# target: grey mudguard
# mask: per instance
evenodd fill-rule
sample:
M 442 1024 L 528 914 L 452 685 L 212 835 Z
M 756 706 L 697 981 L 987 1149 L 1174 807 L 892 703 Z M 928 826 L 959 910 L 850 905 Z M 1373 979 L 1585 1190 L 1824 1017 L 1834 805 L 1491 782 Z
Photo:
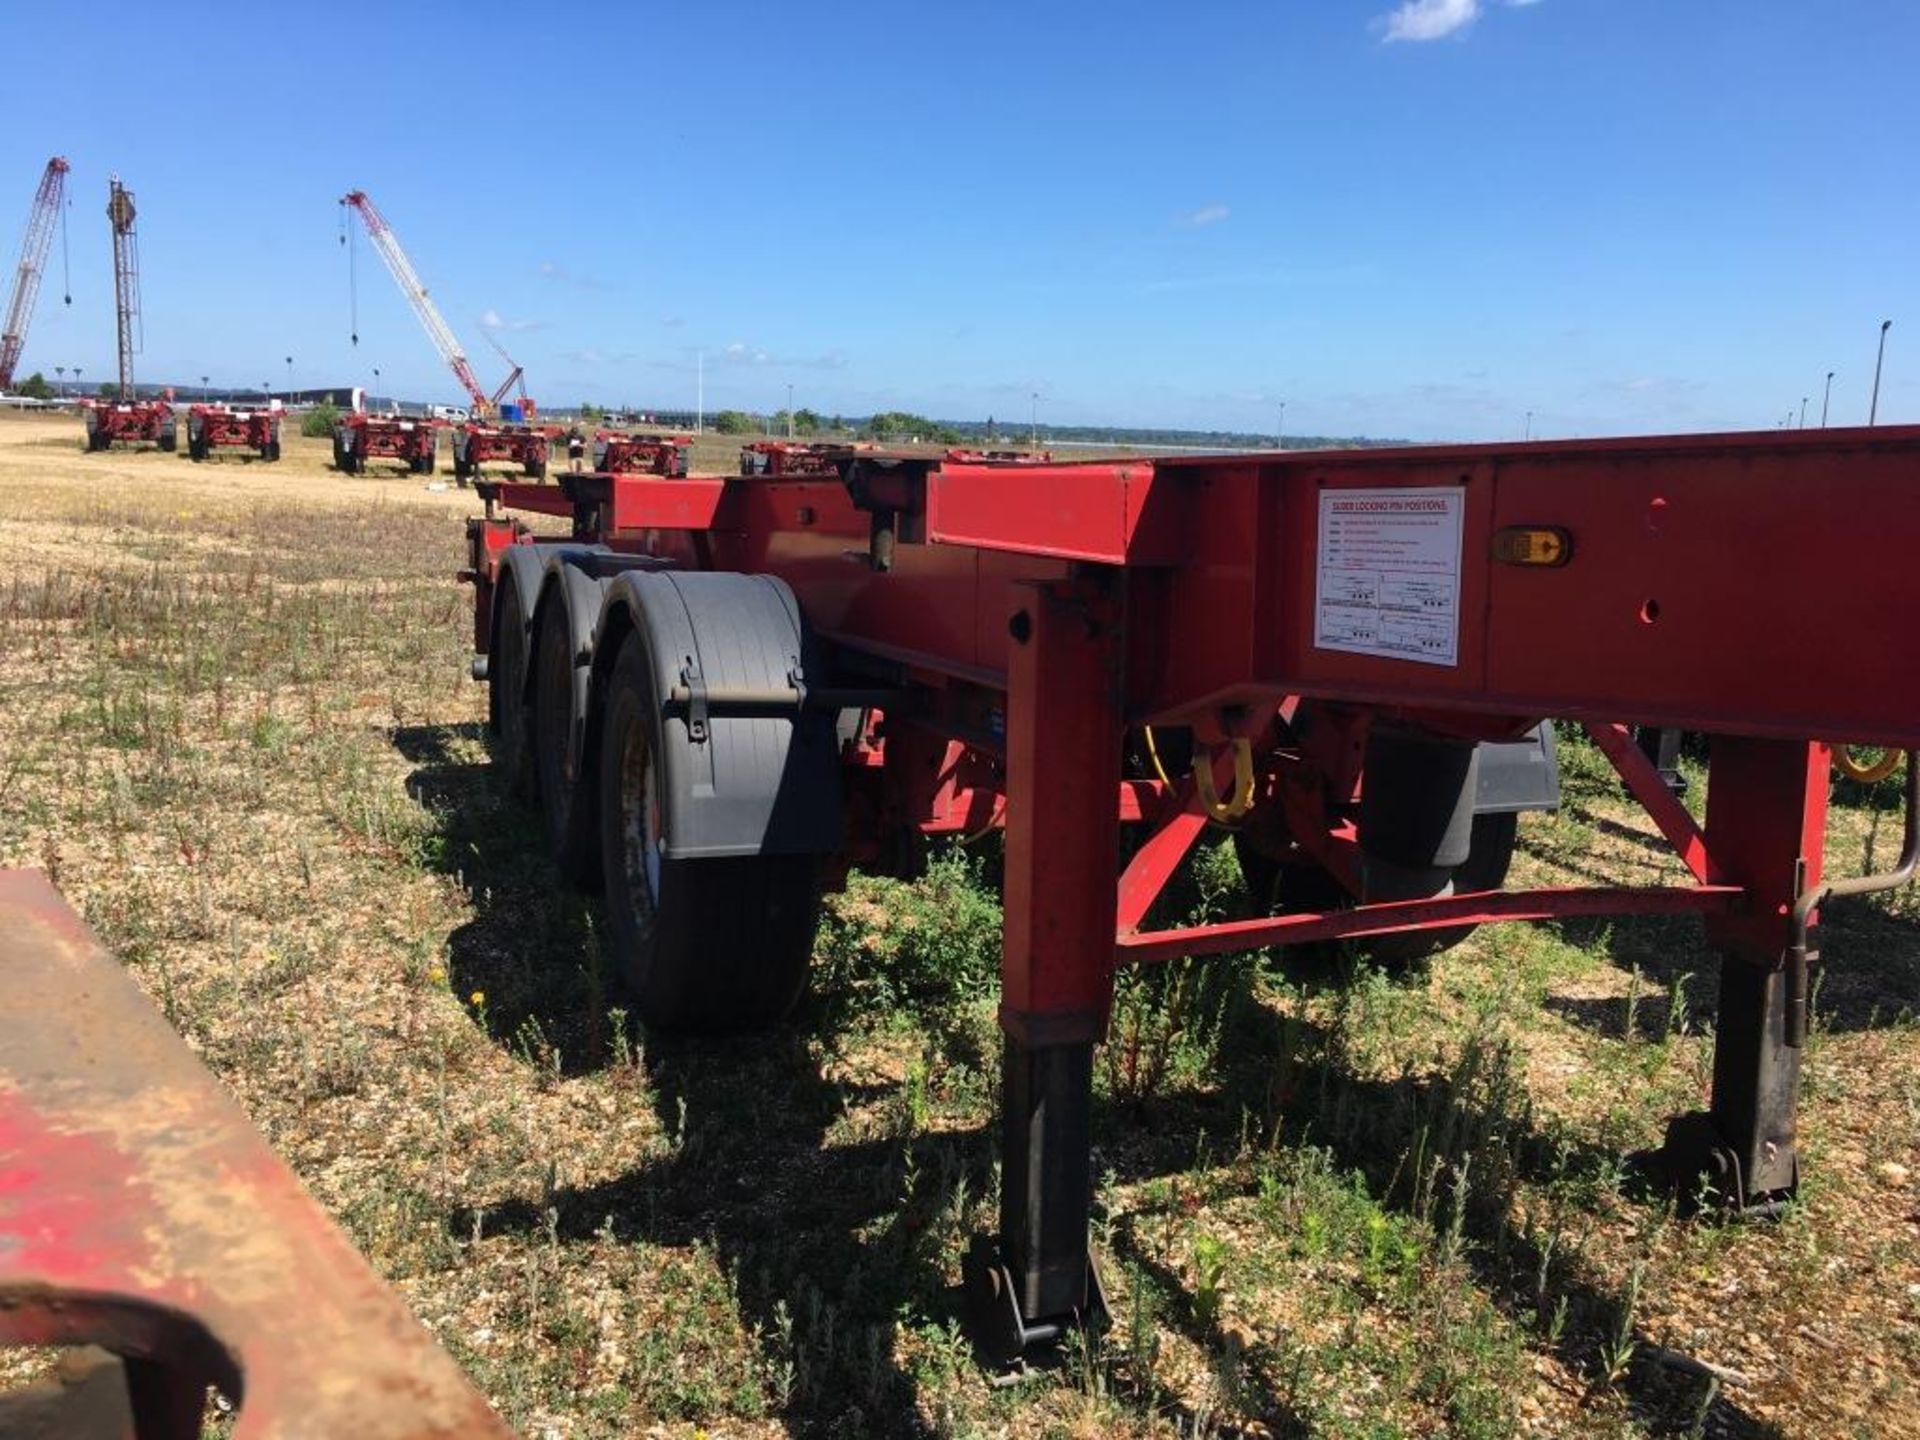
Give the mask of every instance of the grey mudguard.
M 1474 810 L 1478 814 L 1557 809 L 1560 803 L 1560 788 L 1552 724 L 1545 721 L 1525 738 L 1514 742 L 1483 742 L 1479 745 L 1478 773 Z
M 686 708 L 665 705 L 671 691 L 695 678 L 711 689 L 776 690 L 822 682 L 809 633 L 791 589 L 775 576 L 634 569 L 610 580 L 598 633 L 607 642 L 631 628 L 623 643 L 641 643 L 650 663 L 656 703 L 663 706 L 660 793 L 668 811 L 664 828 L 668 858 L 831 853 L 842 846 L 841 794 L 834 717 L 830 712 L 797 708 L 791 716 L 708 714 L 702 738 L 696 738 Z M 594 667 L 597 677 L 611 675 L 612 655 Z

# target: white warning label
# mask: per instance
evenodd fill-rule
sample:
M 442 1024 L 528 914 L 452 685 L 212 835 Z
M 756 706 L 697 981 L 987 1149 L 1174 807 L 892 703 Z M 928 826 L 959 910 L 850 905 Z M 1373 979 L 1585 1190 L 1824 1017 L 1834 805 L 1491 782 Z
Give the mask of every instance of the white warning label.
M 1320 493 L 1314 647 L 1448 666 L 1458 665 L 1460 582 L 1465 490 L 1459 486 L 1389 489 L 1328 489 Z

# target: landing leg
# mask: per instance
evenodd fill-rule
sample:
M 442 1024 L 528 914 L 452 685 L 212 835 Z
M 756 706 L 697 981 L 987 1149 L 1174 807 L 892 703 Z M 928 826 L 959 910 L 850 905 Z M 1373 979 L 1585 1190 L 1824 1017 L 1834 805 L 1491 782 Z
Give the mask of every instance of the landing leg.
M 976 1338 L 988 1355 L 1006 1360 L 1075 1326 L 1103 1320 L 1105 1308 L 1087 1240 L 1092 1186 L 1090 1140 L 1093 1050 L 1109 1020 L 1117 893 L 1118 814 L 1114 798 L 1122 744 L 1120 609 L 1112 578 L 1014 587 L 1009 624 L 1008 813 L 1001 1022 L 1004 1034 L 1003 1165 L 999 1236 L 976 1242 L 965 1271 Z
M 1798 894 L 1818 881 L 1825 817 L 1828 755 L 1826 746 L 1714 737 L 1708 793 L 1707 844 L 1713 881 L 1746 885 L 1752 898 L 1741 913 L 1709 919 L 1709 937 L 1722 953 L 1720 1005 L 1716 1029 L 1712 1099 L 1708 1111 L 1673 1118 L 1665 1144 L 1653 1159 L 1686 1201 L 1705 1196 L 1742 1214 L 1774 1214 L 1797 1191 L 1796 1100 L 1800 1060 L 1799 1036 L 1790 1020 L 1794 997 L 1786 912 Z

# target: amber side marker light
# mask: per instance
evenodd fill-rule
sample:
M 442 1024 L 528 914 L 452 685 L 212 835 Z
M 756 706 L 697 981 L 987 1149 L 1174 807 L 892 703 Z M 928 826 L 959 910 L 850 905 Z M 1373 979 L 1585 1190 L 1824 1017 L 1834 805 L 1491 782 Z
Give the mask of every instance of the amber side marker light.
M 1547 526 L 1518 526 L 1503 528 L 1494 534 L 1492 544 L 1493 559 L 1503 564 L 1541 568 L 1556 568 L 1566 565 L 1573 556 L 1573 542 L 1570 533 L 1563 528 Z

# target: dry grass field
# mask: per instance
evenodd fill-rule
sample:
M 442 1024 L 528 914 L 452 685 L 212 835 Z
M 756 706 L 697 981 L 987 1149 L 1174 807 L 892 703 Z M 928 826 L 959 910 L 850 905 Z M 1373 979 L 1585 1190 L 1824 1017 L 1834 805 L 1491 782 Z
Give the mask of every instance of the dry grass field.
M 467 680 L 469 593 L 454 582 L 471 494 L 398 475 L 334 476 L 324 442 L 289 438 L 282 464 L 82 451 L 75 419 L 0 415 L 0 864 L 44 867 L 350 1236 L 526 1436 L 1892 1436 L 1920 1433 L 1920 900 L 1833 904 L 1803 1097 L 1804 1197 L 1776 1224 L 1688 1221 L 1630 1185 L 1620 1159 L 1706 1095 L 1716 974 L 1692 919 L 1485 930 L 1414 977 L 1320 973 L 1257 955 L 1127 981 L 1098 1077 L 1097 1223 L 1116 1324 L 1011 1384 L 990 1383 L 961 1335 L 956 1285 L 966 1236 L 993 1224 L 997 909 L 990 847 L 952 852 L 915 886 L 858 878 L 829 904 L 810 1003 L 791 1029 L 749 1041 L 691 1046 L 647 1035 L 630 1021 L 601 956 L 597 907 L 567 888 L 487 766 L 482 689 Z M 1566 743 L 1567 808 L 1522 826 L 1521 881 L 1676 878 L 1591 749 Z M 1841 789 L 1828 864 L 1850 873 L 1898 848 L 1896 793 Z M 1245 904 L 1228 846 L 1196 858 L 1173 909 L 1221 915 Z

